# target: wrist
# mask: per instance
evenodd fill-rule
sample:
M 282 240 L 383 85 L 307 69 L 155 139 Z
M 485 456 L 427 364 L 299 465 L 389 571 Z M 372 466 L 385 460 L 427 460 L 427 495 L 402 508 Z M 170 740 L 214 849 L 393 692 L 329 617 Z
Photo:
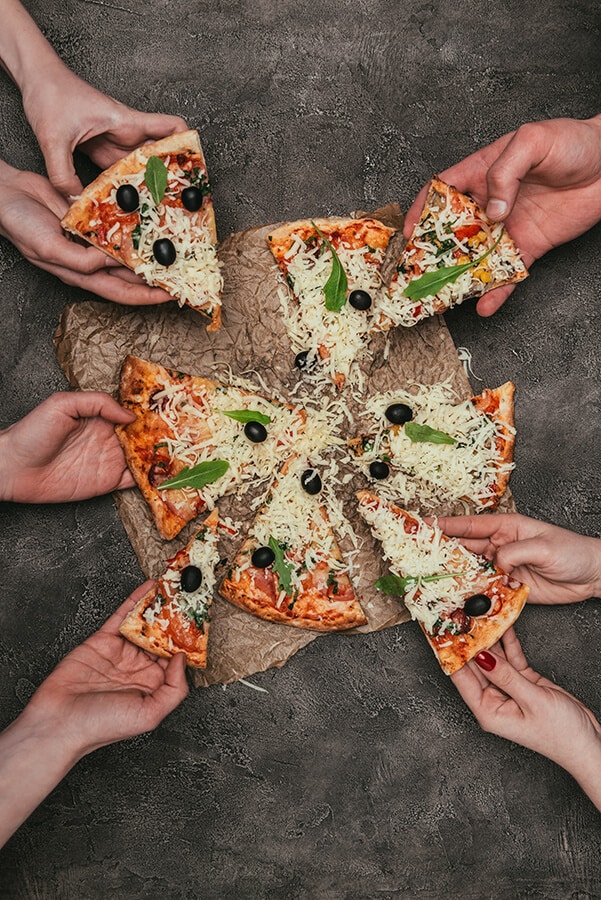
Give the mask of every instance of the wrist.
M 13 476 L 14 472 L 11 472 L 10 461 L 10 447 L 9 428 L 0 432 L 0 502 L 14 502 L 14 489 Z M 0 183 L 1 181 L 1 172 L 0 174 Z
M 601 734 L 598 730 L 597 733 L 592 735 L 591 740 L 582 743 L 577 758 L 571 758 L 566 762 L 558 761 L 575 780 L 599 810 L 601 811 L 601 781 L 598 776 L 601 771 Z
M 2 66 L 23 93 L 32 81 L 38 81 L 41 75 L 48 77 L 49 72 L 63 65 L 60 59 L 28 13 L 20 4 L 10 3 L 6 13 L 8 26 L 0 32 L 0 61 Z

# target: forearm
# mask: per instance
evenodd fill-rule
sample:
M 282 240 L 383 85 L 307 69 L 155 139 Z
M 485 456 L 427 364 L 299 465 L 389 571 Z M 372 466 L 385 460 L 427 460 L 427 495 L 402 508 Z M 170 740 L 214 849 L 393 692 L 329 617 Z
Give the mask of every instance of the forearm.
M 61 70 L 66 68 L 28 13 L 17 0 L 3 0 L 3 22 L 0 31 L 0 63 L 22 92 L 29 85 L 47 77 L 51 70 Z
M 70 751 L 61 741 L 60 721 L 49 726 L 35 721 L 26 710 L 0 735 L 0 806 L 2 813 L 0 820 L 0 847 L 4 844 L 61 780 L 78 760 L 78 756 Z
M 0 502 L 9 502 L 13 500 L 13 485 L 14 467 L 17 463 L 11 456 L 10 427 L 4 430 L 0 430 Z
M 586 748 L 586 752 L 581 755 L 581 759 L 565 767 L 587 795 L 600 812 L 601 810 L 601 734 L 598 734 L 596 739 Z

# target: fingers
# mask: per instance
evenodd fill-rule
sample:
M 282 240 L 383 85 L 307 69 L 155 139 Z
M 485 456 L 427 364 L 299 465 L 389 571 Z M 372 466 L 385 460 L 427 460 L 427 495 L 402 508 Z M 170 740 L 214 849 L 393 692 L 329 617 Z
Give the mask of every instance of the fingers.
M 487 215 L 496 221 L 502 221 L 512 212 L 520 187 L 521 181 L 531 169 L 540 164 L 544 158 L 547 148 L 541 141 L 543 134 L 533 123 L 519 127 L 503 151 L 489 169 L 487 176 L 488 200 L 486 208 Z
M 488 539 L 498 530 L 500 522 L 500 515 L 483 514 L 482 515 L 439 517 L 437 521 L 438 526 L 445 534 L 462 539 Z
M 509 572 L 522 565 L 537 569 L 545 569 L 554 559 L 555 555 L 549 543 L 537 536 L 506 543 L 497 552 L 496 559 L 499 567 Z
M 33 262 L 57 277 L 66 284 L 80 288 L 105 299 L 122 305 L 135 306 L 157 305 L 174 300 L 166 291 L 146 285 L 140 277 L 136 276 L 135 282 L 129 281 L 129 273 L 121 267 L 106 269 L 89 274 L 85 274 L 57 265 Z M 121 277 L 121 272 L 125 273 L 125 277 Z
M 45 143 L 44 154 L 48 178 L 56 190 L 66 198 L 74 197 L 80 194 L 83 189 L 82 183 L 76 174 L 71 147 L 62 140 L 53 140 Z
M 414 228 L 421 216 L 430 185 L 426 184 L 421 190 L 406 213 L 404 222 L 403 233 L 406 238 L 409 238 Z
M 155 583 L 153 580 L 148 580 L 132 592 L 128 598 L 120 605 L 99 630 L 101 633 L 119 634 L 119 627 L 128 613 L 134 608 L 137 602 L 149 592 Z
M 515 701 L 522 710 L 527 711 L 536 707 L 537 687 L 516 669 L 509 660 L 505 659 L 499 654 L 489 650 L 477 654 L 473 661 L 481 668 L 488 681 L 509 697 Z M 514 645 L 511 652 L 517 651 Z M 479 718 L 480 723 L 486 726 Z M 509 640 L 511 647 L 511 638 Z
M 188 126 L 184 119 L 177 116 L 156 113 L 148 114 L 140 114 L 142 117 L 142 126 L 150 139 L 157 140 L 172 134 L 188 130 Z
M 478 301 L 476 305 L 476 312 L 482 317 L 487 317 L 491 316 L 498 311 L 515 289 L 515 285 L 507 285 L 485 293 Z
M 513 626 L 506 631 L 501 640 L 501 644 L 507 661 L 515 668 L 520 671 L 530 668 L 514 629 Z
M 127 424 L 136 418 L 134 413 L 121 407 L 117 401 L 108 394 L 102 392 L 84 391 L 74 391 L 72 392 L 60 392 L 54 395 L 45 402 L 52 402 L 64 413 L 75 419 L 85 418 L 100 417 L 115 424 Z

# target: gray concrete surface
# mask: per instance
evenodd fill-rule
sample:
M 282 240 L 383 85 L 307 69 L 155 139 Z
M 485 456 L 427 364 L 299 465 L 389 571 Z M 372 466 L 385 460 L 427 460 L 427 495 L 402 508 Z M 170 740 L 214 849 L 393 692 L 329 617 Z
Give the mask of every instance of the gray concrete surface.
M 448 680 L 439 672 L 417 627 L 405 625 L 379 634 L 315 641 L 283 667 L 253 678 L 266 694 L 238 685 L 194 692 L 154 733 L 98 751 L 77 766 L 0 853 L 0 896 L 10 898 L 409 898 L 601 898 L 599 816 L 571 778 L 545 758 L 480 731 Z M 137 108 L 179 113 L 200 130 L 208 160 L 220 234 L 285 218 L 341 213 L 397 200 L 406 208 L 428 177 L 524 121 L 557 116 L 588 117 L 601 108 L 599 3 L 589 0 L 427 3 L 353 0 L 223 2 L 63 0 L 28 0 L 27 6 L 65 61 L 89 82 Z M 510 377 L 517 383 L 518 465 L 511 484 L 520 511 L 592 534 L 599 534 L 599 458 L 598 319 L 601 231 L 598 226 L 577 242 L 558 248 L 533 267 L 532 276 L 494 318 L 481 321 L 470 304 L 447 316 L 456 344 L 471 349 L 475 374 L 492 386 Z M 110 497 L 50 508 L 1 505 L 0 726 L 8 724 L 59 658 L 92 632 L 142 577 Z M 53 353 L 52 334 L 65 303 L 87 297 L 28 264 L 9 243 L 0 240 L 0 425 L 7 426 L 65 383 Z M 601 714 L 599 683 L 600 606 L 594 599 L 575 608 L 526 608 L 518 629 L 531 662 Z M 0 75 L 0 152 L 13 165 L 42 171 L 42 162 L 12 83 Z

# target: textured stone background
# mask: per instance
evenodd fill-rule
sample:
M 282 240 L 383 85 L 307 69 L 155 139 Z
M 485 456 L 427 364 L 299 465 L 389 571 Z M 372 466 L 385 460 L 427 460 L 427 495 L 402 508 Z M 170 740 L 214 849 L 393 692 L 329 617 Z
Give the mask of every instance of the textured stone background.
M 284 668 L 254 677 L 267 694 L 240 685 L 196 691 L 152 734 L 98 751 L 78 765 L 0 853 L 0 896 L 12 898 L 366 898 L 600 898 L 599 816 L 571 778 L 544 758 L 481 731 L 439 669 L 418 629 L 410 624 L 367 636 L 322 638 L 298 653 Z M 211 173 L 220 234 L 286 218 L 341 213 L 397 200 L 406 208 L 429 176 L 525 121 L 556 116 L 588 117 L 601 109 L 599 4 L 591 0 L 516 2 L 354 0 L 221 2 L 65 0 L 61 3 L 28 0 L 27 6 L 64 60 L 90 83 L 137 108 L 179 113 L 200 130 Z M 517 383 L 518 465 L 511 484 L 520 511 L 592 534 L 600 534 L 598 331 L 601 227 L 547 255 L 498 315 L 481 321 L 469 304 L 446 317 L 456 343 L 471 349 L 475 373 L 489 386 L 511 378 Z M 8 724 L 58 659 L 96 628 L 142 578 L 110 497 L 51 508 L 1 505 L 0 726 Z M 28 264 L 7 241 L 0 241 L 1 370 L 0 426 L 7 426 L 65 383 L 53 353 L 52 334 L 64 303 L 87 297 Z M 600 713 L 598 601 L 573 608 L 526 608 L 517 629 L 532 663 Z M 0 74 L 0 152 L 12 165 L 42 171 L 42 162 L 12 83 Z

